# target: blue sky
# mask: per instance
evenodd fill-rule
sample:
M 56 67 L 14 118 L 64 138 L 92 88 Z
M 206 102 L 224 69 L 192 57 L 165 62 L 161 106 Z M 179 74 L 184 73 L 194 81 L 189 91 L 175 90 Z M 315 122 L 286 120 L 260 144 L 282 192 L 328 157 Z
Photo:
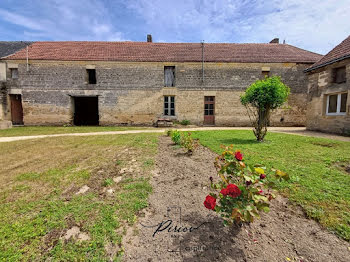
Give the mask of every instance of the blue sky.
M 281 41 L 312 51 L 325 54 L 350 34 L 350 0 L 249 0 L 171 0 L 132 0 L 128 1 L 96 0 L 0 0 L 0 40 L 92 40 L 115 41 L 145 41 L 147 34 L 152 34 L 154 42 L 199 42 L 203 40 L 207 42 L 233 42 L 240 43 L 255 42 L 259 43 L 268 42 L 275 37 L 279 37 Z

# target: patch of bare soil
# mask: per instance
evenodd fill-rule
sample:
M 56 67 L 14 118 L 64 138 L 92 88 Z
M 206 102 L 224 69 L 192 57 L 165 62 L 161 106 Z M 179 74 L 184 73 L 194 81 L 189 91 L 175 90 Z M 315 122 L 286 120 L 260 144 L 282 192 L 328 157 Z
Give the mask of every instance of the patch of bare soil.
M 183 153 L 183 149 L 174 146 L 168 137 L 160 137 L 159 150 L 156 162 L 156 169 L 151 182 L 154 190 L 149 200 L 149 207 L 143 211 L 143 216 L 128 232 L 123 244 L 125 249 L 124 261 L 264 261 L 268 262 L 279 261 L 315 261 L 319 262 L 326 261 L 350 261 L 349 243 L 340 239 L 320 226 L 317 222 L 307 219 L 301 209 L 288 203 L 287 199 L 280 197 L 273 201 L 270 212 L 250 225 L 244 225 L 240 227 L 224 227 L 222 221 L 214 212 L 204 208 L 203 203 L 205 196 L 211 191 L 208 187 L 210 175 L 216 178 L 216 171 L 213 165 L 215 154 L 207 148 L 201 147 L 190 157 Z

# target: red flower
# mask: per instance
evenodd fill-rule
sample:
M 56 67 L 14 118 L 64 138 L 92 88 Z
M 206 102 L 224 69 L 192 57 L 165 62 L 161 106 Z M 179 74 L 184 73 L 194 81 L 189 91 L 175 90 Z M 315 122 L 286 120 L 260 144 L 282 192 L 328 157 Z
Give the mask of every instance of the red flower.
M 258 193 L 261 195 L 264 193 L 263 190 L 260 190 Z
M 260 179 L 265 179 L 266 177 L 266 175 L 265 174 L 261 174 L 260 177 Z
M 246 185 L 248 186 L 252 184 L 252 181 L 248 180 L 247 182 L 246 180 Z
M 225 188 L 224 188 L 219 192 L 225 196 L 229 195 L 230 196 L 233 198 L 237 197 L 241 195 L 241 190 L 234 184 L 230 184 Z
M 242 161 L 243 157 L 242 153 L 240 151 L 236 151 L 235 153 L 235 157 L 238 161 Z
M 234 198 L 240 196 L 241 194 L 241 190 L 234 184 L 229 184 L 227 187 L 228 192 L 229 190 L 229 195 Z
M 216 198 L 215 198 L 212 196 L 208 195 L 205 200 L 204 202 L 204 206 L 209 209 L 211 210 L 215 210 L 214 209 L 216 205 Z
M 227 188 L 224 188 L 219 192 L 225 196 L 229 194 L 229 192 Z

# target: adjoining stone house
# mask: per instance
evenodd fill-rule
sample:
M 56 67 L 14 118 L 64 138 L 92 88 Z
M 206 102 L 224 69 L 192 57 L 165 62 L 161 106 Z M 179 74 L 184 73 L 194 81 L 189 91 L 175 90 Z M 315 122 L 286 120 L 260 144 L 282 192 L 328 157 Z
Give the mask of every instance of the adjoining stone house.
M 11 127 L 11 121 L 7 121 L 3 120 L 3 117 L 5 113 L 8 109 L 7 89 L 5 84 L 6 78 L 6 64 L 4 63 L 0 63 L 0 76 L 0 129 L 5 128 Z M 14 53 L 24 48 L 32 43 L 33 42 L 21 41 L 0 41 L 0 58 Z
M 6 63 L 6 86 L 9 99 L 21 99 L 19 110 L 23 107 L 23 121 L 25 125 L 59 125 L 71 123 L 78 125 L 85 124 L 116 125 L 153 125 L 158 119 L 165 118 L 181 121 L 185 119 L 196 125 L 245 126 L 250 124 L 246 109 L 241 105 L 239 96 L 250 84 L 266 75 L 279 75 L 292 90 L 287 107 L 274 113 L 270 125 L 305 126 L 306 116 L 307 82 L 303 71 L 321 58 L 320 55 L 286 44 L 279 44 L 277 40 L 265 44 L 175 43 L 132 42 L 36 42 L 29 46 L 28 52 L 24 49 L 4 58 L 0 62 Z M 9 107 L 2 117 L 8 119 L 19 117 Z M 13 78 L 14 70 L 19 73 Z
M 307 120 L 307 129 L 335 133 L 350 135 L 350 36 L 349 36 L 321 59 L 306 70 L 308 77 L 308 97 Z

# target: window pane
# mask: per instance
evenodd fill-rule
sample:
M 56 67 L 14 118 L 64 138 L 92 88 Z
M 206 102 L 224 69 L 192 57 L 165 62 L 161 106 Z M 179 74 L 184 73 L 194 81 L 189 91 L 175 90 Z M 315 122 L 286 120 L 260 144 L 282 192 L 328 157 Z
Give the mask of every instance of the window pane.
M 168 98 L 170 97 L 166 96 L 164 98 L 165 103 L 166 102 L 168 102 Z
M 174 116 L 175 114 L 175 113 L 174 109 L 171 109 L 171 116 Z
M 166 87 L 170 87 L 174 86 L 175 80 L 175 67 L 173 66 L 165 66 L 164 69 L 164 84 Z
M 340 112 L 346 112 L 347 96 L 349 95 L 346 93 L 342 94 L 341 95 L 341 101 Z
M 337 97 L 339 96 L 335 95 L 330 95 L 329 98 L 328 113 L 336 113 L 337 111 Z
M 174 109 L 174 103 L 171 103 L 170 105 L 171 109 Z
M 13 79 L 17 79 L 18 77 L 18 69 L 17 68 L 13 68 L 12 70 L 11 68 L 11 78 Z
M 334 82 L 339 83 L 347 82 L 346 81 L 346 71 L 345 67 L 342 67 L 334 69 L 334 78 L 335 76 Z
M 175 97 L 173 95 L 171 98 L 171 102 L 174 102 L 175 101 Z
M 214 115 L 214 111 L 213 110 L 209 110 L 209 115 Z
M 164 115 L 168 115 L 168 109 L 165 109 L 164 111 Z
M 209 109 L 209 104 L 205 104 L 205 109 Z
M 206 111 L 205 109 L 204 114 L 207 115 L 209 114 L 207 109 Z
M 210 104 L 209 107 L 209 109 L 214 109 L 214 104 Z

